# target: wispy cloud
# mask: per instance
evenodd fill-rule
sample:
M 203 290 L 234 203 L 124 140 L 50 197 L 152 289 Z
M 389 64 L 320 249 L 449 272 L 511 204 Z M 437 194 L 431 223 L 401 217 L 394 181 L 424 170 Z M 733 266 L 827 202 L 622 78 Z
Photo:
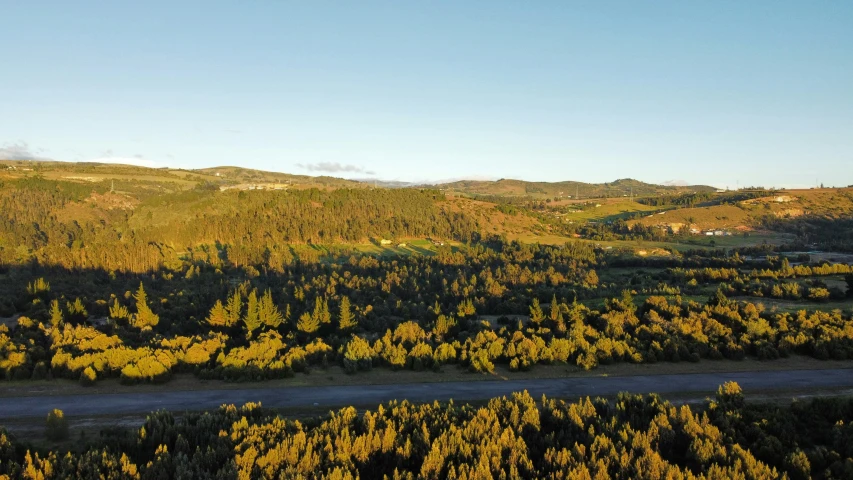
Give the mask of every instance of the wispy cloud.
M 375 175 L 375 172 L 355 165 L 347 164 L 343 164 L 336 162 L 319 162 L 310 164 L 297 163 L 296 166 L 303 169 L 313 172 L 336 173 L 359 173 L 367 175 Z
M 19 141 L 14 143 L 7 143 L 0 146 L 0 159 L 9 160 L 44 160 L 45 158 L 40 155 L 44 150 L 33 150 L 25 141 Z

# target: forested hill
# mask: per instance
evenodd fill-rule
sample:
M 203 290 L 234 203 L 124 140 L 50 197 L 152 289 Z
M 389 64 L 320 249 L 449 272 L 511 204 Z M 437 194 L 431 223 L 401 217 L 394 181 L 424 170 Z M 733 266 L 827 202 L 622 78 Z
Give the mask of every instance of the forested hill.
M 37 178 L 0 181 L 0 264 L 37 263 L 75 268 L 100 268 L 111 270 L 145 271 L 155 269 L 192 251 L 201 251 L 213 263 L 224 262 L 234 266 L 267 264 L 274 267 L 292 256 L 289 245 L 353 243 L 390 238 L 425 237 L 466 241 L 475 239 L 478 229 L 477 223 L 464 213 L 451 211 L 440 206 L 443 195 L 435 191 L 404 189 L 318 189 L 270 191 L 221 190 L 203 184 L 191 190 L 155 195 L 146 194 L 148 184 L 128 182 L 117 184 L 102 182 L 86 184 Z
M 621 179 L 608 183 L 595 184 L 572 181 L 550 182 L 530 182 L 508 179 L 501 179 L 496 181 L 460 181 L 438 185 L 436 187 L 448 191 L 457 192 L 470 195 L 543 197 L 572 198 L 599 198 L 606 197 L 670 195 L 683 193 L 714 192 L 714 187 L 703 185 L 681 186 L 671 186 L 651 184 L 631 179 Z
M 153 270 L 194 252 L 204 251 L 203 256 L 235 266 L 265 264 L 275 268 L 292 257 L 289 245 L 327 245 L 378 242 L 386 238 L 396 243 L 412 238 L 468 242 L 493 234 L 553 233 L 553 228 L 565 228 L 528 212 L 505 212 L 492 203 L 447 196 L 445 191 L 429 188 L 374 188 L 366 183 L 327 177 L 310 177 L 257 171 L 235 167 L 220 167 L 198 170 L 162 169 L 90 163 L 0 161 L 0 264 L 36 263 L 74 268 L 141 271 Z
M 399 245 L 415 239 L 429 239 L 439 245 L 445 242 L 474 242 L 494 235 L 534 242 L 549 236 L 553 244 L 577 237 L 599 240 L 667 239 L 667 231 L 649 222 L 680 217 L 674 214 L 650 217 L 658 209 L 679 208 L 666 202 L 688 196 L 719 196 L 715 193 L 684 193 L 664 196 L 661 192 L 677 193 L 691 187 L 664 187 L 626 179 L 578 190 L 584 195 L 646 195 L 645 199 L 614 199 L 627 205 L 601 208 L 597 201 L 574 200 L 556 201 L 547 195 L 571 192 L 572 182 L 546 184 L 504 180 L 496 182 L 463 182 L 439 187 L 377 188 L 362 182 L 325 177 L 298 176 L 227 167 L 200 170 L 156 169 L 133 166 L 84 163 L 0 161 L 0 265 L 42 264 L 74 268 L 143 272 L 201 257 L 206 263 L 278 269 L 294 260 L 293 246 L 310 246 L 306 254 L 323 255 L 328 246 L 383 244 Z M 817 218 L 805 214 L 792 225 L 794 215 L 784 215 L 766 228 L 808 233 L 810 242 L 821 238 L 805 227 L 826 217 L 844 231 L 847 214 L 809 204 L 809 212 L 829 212 Z M 839 192 L 828 191 L 812 201 L 838 207 Z M 459 195 L 457 190 L 490 191 L 487 187 L 508 187 L 491 195 Z M 705 217 L 725 208 L 758 209 L 741 201 L 738 206 L 714 205 Z M 639 226 L 617 221 L 639 217 L 646 214 Z M 746 219 L 758 226 L 764 216 L 754 215 Z M 522 187 L 527 194 L 514 196 Z M 645 200 L 664 204 L 655 207 Z M 794 201 L 778 204 L 790 207 Z

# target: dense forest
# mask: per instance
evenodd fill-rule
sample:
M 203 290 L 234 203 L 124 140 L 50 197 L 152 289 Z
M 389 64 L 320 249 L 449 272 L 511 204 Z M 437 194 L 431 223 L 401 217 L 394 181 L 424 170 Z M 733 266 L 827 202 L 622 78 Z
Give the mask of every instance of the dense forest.
M 262 478 L 515 479 L 538 478 L 568 479 L 617 478 L 631 479 L 690 478 L 723 479 L 736 478 L 845 479 L 853 477 L 853 399 L 814 399 L 785 406 L 747 403 L 737 383 L 721 385 L 713 402 L 697 407 L 673 405 L 656 395 L 621 394 L 614 400 L 584 398 L 575 402 L 546 398 L 534 399 L 526 392 L 493 399 L 484 405 L 394 402 L 360 413 L 352 406 L 331 413 L 326 417 L 297 420 L 283 418 L 253 403 L 236 409 L 232 404 L 207 413 L 185 413 L 179 417 L 164 411 L 150 414 L 142 427 L 133 431 L 117 428 L 102 430 L 97 438 L 85 439 L 70 453 L 35 448 L 0 430 L 0 478 L 152 479 L 157 478 Z M 52 418 L 62 420 L 59 411 Z
M 36 266 L 9 270 L 6 275 L 16 280 L 0 288 L 6 312 L 21 315 L 0 328 L 0 366 L 7 379 L 64 377 L 90 384 L 101 378 L 119 377 L 125 382 L 166 381 L 174 372 L 192 372 L 205 379 L 252 380 L 282 377 L 336 363 L 352 373 L 377 367 L 418 370 L 451 368 L 490 373 L 498 363 L 513 371 L 533 368 L 536 364 L 562 363 L 590 369 L 600 364 L 692 361 L 754 357 L 770 360 L 794 354 L 837 359 L 853 359 L 853 326 L 850 311 L 822 309 L 823 302 L 845 301 L 851 292 L 853 268 L 845 264 L 791 264 L 788 258 L 771 255 L 748 261 L 739 254 L 702 256 L 703 250 L 679 259 L 650 260 L 630 267 L 630 281 L 608 277 L 610 255 L 579 242 L 558 246 L 526 245 L 492 239 L 466 248 L 443 248 L 435 256 L 378 257 L 359 255 L 306 262 L 295 260 L 276 270 L 260 265 L 244 269 L 207 263 L 207 257 L 150 275 L 96 271 L 74 272 Z M 797 300 L 811 305 L 794 313 L 765 307 L 763 298 Z M 847 278 L 845 289 L 823 283 L 827 279 Z

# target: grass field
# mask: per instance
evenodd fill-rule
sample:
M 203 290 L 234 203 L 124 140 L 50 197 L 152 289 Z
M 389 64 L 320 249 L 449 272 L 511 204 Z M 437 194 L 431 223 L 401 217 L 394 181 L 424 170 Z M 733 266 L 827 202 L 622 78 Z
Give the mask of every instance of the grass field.
M 750 303 L 761 304 L 772 311 L 795 312 L 802 310 L 812 311 L 816 310 L 829 311 L 838 309 L 847 312 L 853 313 L 853 299 L 847 299 L 838 301 L 822 302 L 813 302 L 805 300 L 787 300 L 768 298 L 764 298 L 746 297 Z
M 640 212 L 653 212 L 662 209 L 659 207 L 653 207 L 645 205 L 625 199 L 601 199 L 599 200 L 591 200 L 596 206 L 582 207 L 579 205 L 577 209 L 584 208 L 576 212 L 571 212 L 564 215 L 560 218 L 570 221 L 580 222 L 593 221 L 611 221 L 619 219 L 628 219 L 633 213 Z M 582 204 L 587 201 L 574 201 L 575 204 Z M 572 205 L 572 203 L 565 203 L 565 205 Z

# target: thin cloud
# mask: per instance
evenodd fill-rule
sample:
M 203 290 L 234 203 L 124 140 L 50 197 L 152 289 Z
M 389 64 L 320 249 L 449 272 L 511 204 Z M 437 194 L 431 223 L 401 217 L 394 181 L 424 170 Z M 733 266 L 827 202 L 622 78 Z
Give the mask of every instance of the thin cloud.
M 9 160 L 44 160 L 45 158 L 39 155 L 40 151 L 33 151 L 27 143 L 22 141 L 19 141 L 15 143 L 7 143 L 0 147 L 0 159 Z
M 336 162 L 316 162 L 318 163 L 309 164 L 297 163 L 296 166 L 303 169 L 313 172 L 336 173 L 359 173 L 369 175 L 375 175 L 375 172 L 355 165 L 347 164 L 343 164 Z

